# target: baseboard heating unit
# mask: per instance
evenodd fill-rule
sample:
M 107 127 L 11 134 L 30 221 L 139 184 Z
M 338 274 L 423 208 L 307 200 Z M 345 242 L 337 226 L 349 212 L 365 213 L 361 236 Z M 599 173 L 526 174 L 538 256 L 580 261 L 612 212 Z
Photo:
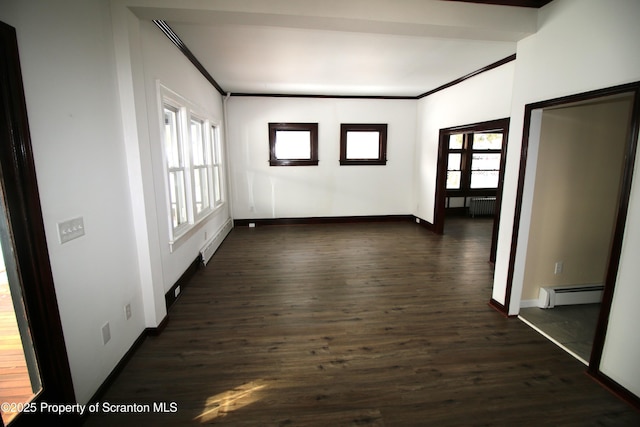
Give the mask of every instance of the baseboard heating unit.
M 603 284 L 588 284 L 584 285 L 576 285 L 545 287 L 541 287 L 539 291 L 538 308 L 552 308 L 556 306 L 565 305 L 584 304 L 597 303 L 601 302 L 604 288 Z
M 475 197 L 470 199 L 469 204 L 469 215 L 472 217 L 483 215 L 494 215 L 495 213 L 496 197 Z
M 212 239 L 210 239 L 200 251 L 201 256 L 203 265 L 207 264 L 216 251 L 233 227 L 233 223 L 231 219 L 223 225 Z

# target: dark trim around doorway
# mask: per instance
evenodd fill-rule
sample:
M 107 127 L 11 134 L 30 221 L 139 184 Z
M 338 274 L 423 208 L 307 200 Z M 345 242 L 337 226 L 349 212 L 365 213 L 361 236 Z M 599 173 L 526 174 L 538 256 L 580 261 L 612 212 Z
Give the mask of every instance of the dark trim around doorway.
M 0 68 L 0 175 L 9 228 L 12 235 L 14 255 L 18 261 L 18 273 L 20 277 L 26 311 L 28 316 L 43 387 L 41 392 L 34 400 L 50 403 L 75 403 L 75 397 L 50 264 L 32 150 L 15 28 L 0 22 L 0 55 L 3 59 Z M 17 427 L 24 425 L 72 426 L 78 423 L 77 416 L 60 417 L 50 414 L 26 414 L 22 413 L 13 420 L 11 425 Z
M 511 299 L 522 207 L 531 121 L 532 114 L 534 110 L 593 100 L 599 98 L 618 94 L 633 93 L 634 97 L 632 116 L 625 149 L 625 157 L 619 197 L 619 202 L 605 282 L 605 289 L 588 369 L 588 374 L 618 396 L 640 409 L 640 399 L 600 371 L 600 365 L 613 298 L 620 259 L 625 228 L 637 147 L 640 124 L 640 82 L 631 83 L 548 100 L 526 105 L 524 121 L 519 174 L 509 261 L 504 305 L 507 312 Z

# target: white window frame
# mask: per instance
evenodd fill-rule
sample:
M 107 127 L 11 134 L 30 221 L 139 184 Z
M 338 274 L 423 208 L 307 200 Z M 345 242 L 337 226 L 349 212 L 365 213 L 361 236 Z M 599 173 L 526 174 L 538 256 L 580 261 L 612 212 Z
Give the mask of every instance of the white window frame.
M 165 99 L 161 106 L 162 116 L 161 126 L 163 126 L 162 138 L 163 148 L 163 161 L 165 169 L 166 193 L 168 204 L 169 222 L 172 236 L 178 236 L 185 233 L 189 227 L 189 220 L 190 216 L 189 209 L 188 196 L 190 189 L 187 166 L 185 160 L 184 121 L 185 109 L 170 99 Z M 164 117 L 165 108 L 174 111 L 176 119 L 177 155 L 179 160 L 176 166 L 170 164 L 166 137 Z M 171 175 L 177 176 L 181 173 L 182 177 L 182 191 L 180 192 L 175 188 L 171 189 Z M 186 212 L 186 217 L 184 221 L 174 220 L 173 215 L 174 203 L 176 206 L 176 216 L 180 218 L 180 206 L 184 205 Z M 172 193 L 172 189 L 180 199 L 173 200 Z
M 166 201 L 168 212 L 169 240 L 172 250 L 175 243 L 182 238 L 187 236 L 191 230 L 221 207 L 224 203 L 224 188 L 221 181 L 222 177 L 222 156 L 217 157 L 218 164 L 214 164 L 214 147 L 220 155 L 219 121 L 214 119 L 211 114 L 207 114 L 197 106 L 158 82 L 158 92 L 161 130 L 162 156 Z M 178 112 L 177 117 L 178 121 L 177 126 L 179 150 L 183 164 L 178 168 L 169 164 L 169 157 L 164 126 L 164 115 L 165 107 Z M 170 185 L 172 173 L 182 171 L 185 178 L 185 201 L 187 213 L 187 221 L 176 225 L 174 220 L 172 206 L 173 202 Z M 201 158 L 194 150 L 194 135 L 192 131 L 192 120 L 201 123 L 199 136 L 202 142 L 200 146 L 203 150 Z M 197 185 L 197 173 L 206 178 L 206 190 L 196 194 L 203 187 Z M 216 168 L 219 172 L 220 183 L 215 182 L 214 175 Z M 219 200 L 214 200 L 216 187 L 219 191 Z M 204 200 L 204 205 L 199 209 L 198 204 Z M 216 129 L 215 133 L 210 130 Z
M 224 181 L 223 158 L 223 154 L 220 139 L 220 127 L 219 123 L 211 122 L 208 128 L 211 143 L 210 145 L 212 156 L 212 163 L 211 167 L 212 171 L 212 178 L 213 182 L 212 195 L 213 208 L 216 209 L 224 203 Z
M 208 127 L 208 121 L 192 112 L 189 116 L 189 132 L 190 142 L 189 147 L 191 151 L 191 168 L 193 211 L 194 219 L 196 222 L 207 216 L 213 210 L 212 195 L 213 180 L 212 177 L 212 163 L 211 140 L 207 131 Z M 194 141 L 195 137 L 199 138 L 200 144 L 200 154 L 197 153 Z M 197 136 L 193 131 L 193 122 L 199 123 L 200 127 Z M 205 189 L 198 185 L 198 178 L 202 178 L 204 173 Z M 200 155 L 202 159 L 198 159 Z

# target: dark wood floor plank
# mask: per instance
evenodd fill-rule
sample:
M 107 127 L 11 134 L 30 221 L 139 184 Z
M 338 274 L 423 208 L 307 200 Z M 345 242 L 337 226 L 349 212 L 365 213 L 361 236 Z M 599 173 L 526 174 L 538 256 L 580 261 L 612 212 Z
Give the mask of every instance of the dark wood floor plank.
M 488 258 L 491 228 L 490 220 L 450 220 L 444 237 L 435 235 L 411 223 L 349 224 L 278 226 L 234 229 L 207 267 L 193 277 L 170 313 L 171 320 L 161 336 L 147 338 L 102 399 L 110 403 L 178 402 L 177 413 L 93 414 L 87 421 L 86 426 L 186 425 L 271 426 L 440 426 L 495 425 L 640 426 L 640 415 L 587 377 L 584 366 L 517 319 L 505 319 L 487 305 L 491 292 L 492 273 Z

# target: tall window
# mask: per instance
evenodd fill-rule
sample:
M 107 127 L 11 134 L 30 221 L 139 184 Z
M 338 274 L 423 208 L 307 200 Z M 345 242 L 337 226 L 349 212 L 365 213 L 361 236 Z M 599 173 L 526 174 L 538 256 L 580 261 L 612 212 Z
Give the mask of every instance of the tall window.
M 210 128 L 210 135 L 212 155 L 213 192 L 213 204 L 214 208 L 219 206 L 223 203 L 222 180 L 222 158 L 220 146 L 218 127 L 213 124 Z
M 318 165 L 318 123 L 269 123 L 270 166 L 313 166 Z
M 480 192 L 484 190 L 494 190 L 498 187 L 503 137 L 503 133 L 487 132 L 479 132 L 477 133 L 467 133 L 453 134 L 449 136 L 446 190 L 451 193 L 458 191 L 467 193 Z
M 193 191 L 195 206 L 195 215 L 197 219 L 205 210 L 211 207 L 211 196 L 212 160 L 211 143 L 205 134 L 205 129 L 203 120 L 192 117 L 190 120 L 190 132 L 192 157 Z
M 172 226 L 174 233 L 179 233 L 188 222 L 186 181 L 186 169 L 184 159 L 184 143 L 182 140 L 183 133 L 180 128 L 180 111 L 178 107 L 168 104 L 164 104 L 164 141 L 167 166 L 170 210 Z
M 220 145 L 216 123 L 180 96 L 161 86 L 160 91 L 162 99 L 163 139 L 167 181 L 167 194 L 169 206 L 170 240 L 173 243 L 195 225 L 209 215 L 219 206 L 223 204 L 222 175 L 222 158 L 220 154 Z
M 340 165 L 385 165 L 387 160 L 386 158 L 387 140 L 387 124 L 341 124 L 340 155 Z

